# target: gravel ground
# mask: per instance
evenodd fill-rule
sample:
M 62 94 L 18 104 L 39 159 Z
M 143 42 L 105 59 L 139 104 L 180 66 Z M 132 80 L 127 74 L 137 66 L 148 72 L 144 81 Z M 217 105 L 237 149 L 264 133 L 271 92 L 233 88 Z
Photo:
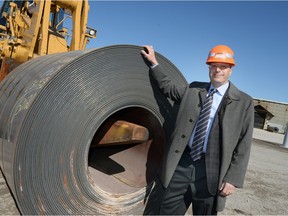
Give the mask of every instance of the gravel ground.
M 6 184 L 6 182 L 4 178 L 3 177 L 2 172 L 0 172 L 0 215 L 19 215 L 19 212 L 15 204 L 14 199 L 13 199 L 9 190 Z
M 251 155 L 246 176 L 244 187 L 243 189 L 237 189 L 235 193 L 228 198 L 225 210 L 217 215 L 288 215 L 288 164 L 288 148 L 284 148 L 283 145 L 284 134 L 277 134 L 261 130 L 255 129 L 253 135 L 253 142 Z M 0 215 L 20 215 L 18 210 L 2 175 L 0 172 Z M 186 214 L 191 214 L 191 207 Z
M 284 134 L 277 134 L 258 129 L 254 129 L 252 150 L 244 185 L 244 188 L 236 191 L 227 201 L 226 209 L 219 214 L 222 215 L 288 215 L 288 195 L 287 197 L 288 189 L 288 149 L 286 145 L 284 145 Z
M 253 141 L 252 151 L 245 180 L 244 188 L 237 190 L 235 194 L 228 198 L 226 208 L 223 212 L 219 213 L 219 215 L 234 215 L 238 214 L 245 215 L 288 215 L 288 194 L 287 196 L 288 188 L 288 149 L 282 147 L 269 144 L 258 140 Z

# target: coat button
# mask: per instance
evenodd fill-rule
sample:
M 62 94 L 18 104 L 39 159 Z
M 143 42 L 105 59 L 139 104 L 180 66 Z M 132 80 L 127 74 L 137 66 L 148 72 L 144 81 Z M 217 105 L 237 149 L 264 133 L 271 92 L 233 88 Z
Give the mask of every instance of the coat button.
M 175 150 L 175 153 L 179 153 L 179 150 Z
M 192 122 L 192 119 L 189 119 L 189 122 Z
M 180 137 L 185 138 L 186 136 L 184 134 Z

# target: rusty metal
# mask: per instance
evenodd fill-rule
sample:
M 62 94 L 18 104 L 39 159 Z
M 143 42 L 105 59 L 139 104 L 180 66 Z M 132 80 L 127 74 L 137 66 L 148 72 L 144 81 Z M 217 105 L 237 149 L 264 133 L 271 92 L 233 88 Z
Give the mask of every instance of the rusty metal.
M 143 142 L 148 141 L 149 136 L 149 132 L 147 128 L 125 121 L 123 121 L 119 120 L 112 125 L 104 136 L 100 141 L 98 145 L 100 146 L 103 145 L 107 146 L 108 145 L 130 144 L 139 143 Z
M 141 47 L 129 45 L 118 45 L 87 51 L 77 51 L 40 57 L 22 64 L 10 73 L 0 84 L 0 164 L 7 181 L 22 214 L 64 214 L 97 214 L 142 214 L 145 205 L 145 201 L 153 185 L 153 181 L 161 164 L 165 140 L 170 133 L 171 120 L 178 108 L 160 92 L 150 79 L 149 68 L 140 54 Z M 116 121 L 125 121 L 147 129 L 149 133 L 148 139 L 140 139 L 138 143 L 126 145 L 107 145 L 91 147 L 99 142 Z M 185 85 L 186 81 L 174 65 L 164 57 L 157 53 L 159 61 L 168 75 L 177 83 Z
M 2 60 L 1 64 L 0 77 L 0 81 L 4 79 L 10 72 L 18 66 L 19 66 L 20 63 L 13 59 L 5 57 L 2 57 L 1 62 Z

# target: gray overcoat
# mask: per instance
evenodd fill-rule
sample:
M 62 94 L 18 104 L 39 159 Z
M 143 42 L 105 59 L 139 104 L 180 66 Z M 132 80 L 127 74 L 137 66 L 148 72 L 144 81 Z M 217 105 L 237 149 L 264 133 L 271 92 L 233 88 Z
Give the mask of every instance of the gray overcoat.
M 254 109 L 252 97 L 237 89 L 230 81 L 230 86 L 225 95 L 213 123 L 208 142 L 206 157 L 206 164 L 208 187 L 212 194 L 216 191 L 218 192 L 222 182 L 228 182 L 239 188 L 243 187 L 244 178 L 246 171 L 250 154 L 254 121 Z M 174 101 L 180 101 L 179 111 L 175 123 L 175 127 L 170 140 L 165 149 L 166 153 L 164 157 L 163 166 L 161 170 L 160 179 L 164 187 L 167 187 L 185 148 L 188 142 L 200 112 L 201 106 L 205 99 L 210 83 L 194 82 L 187 86 L 178 86 L 174 85 L 172 80 L 163 73 L 163 69 L 158 65 L 152 69 L 151 73 L 153 77 L 157 82 L 159 87 L 165 95 Z M 217 204 L 217 211 L 224 210 L 226 198 L 222 197 L 218 195 Z M 218 151 L 217 158 L 213 158 L 214 153 L 213 146 L 217 146 Z M 211 145 L 212 151 L 208 150 Z M 214 184 L 217 190 L 213 189 Z

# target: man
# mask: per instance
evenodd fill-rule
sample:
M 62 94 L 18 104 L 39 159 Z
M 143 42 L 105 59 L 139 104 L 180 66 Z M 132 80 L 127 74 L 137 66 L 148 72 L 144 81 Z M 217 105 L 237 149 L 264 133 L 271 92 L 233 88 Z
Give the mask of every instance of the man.
M 206 62 L 209 67 L 209 74 L 210 82 L 193 82 L 188 86 L 177 86 L 166 75 L 157 60 L 152 46 L 145 46 L 141 53 L 151 64 L 151 72 L 159 87 L 165 95 L 175 101 L 181 101 L 173 133 L 167 147 L 167 154 L 164 159 L 163 166 L 160 176 L 156 181 L 156 186 L 150 195 L 144 214 L 184 215 L 192 201 L 193 214 L 208 215 L 215 215 L 224 209 L 226 197 L 234 193 L 235 188 L 242 188 L 250 154 L 254 121 L 254 109 L 252 97 L 237 89 L 229 80 L 235 63 L 233 51 L 227 45 L 218 45 L 211 49 Z M 159 206 L 155 206 L 157 202 L 161 202 Z

